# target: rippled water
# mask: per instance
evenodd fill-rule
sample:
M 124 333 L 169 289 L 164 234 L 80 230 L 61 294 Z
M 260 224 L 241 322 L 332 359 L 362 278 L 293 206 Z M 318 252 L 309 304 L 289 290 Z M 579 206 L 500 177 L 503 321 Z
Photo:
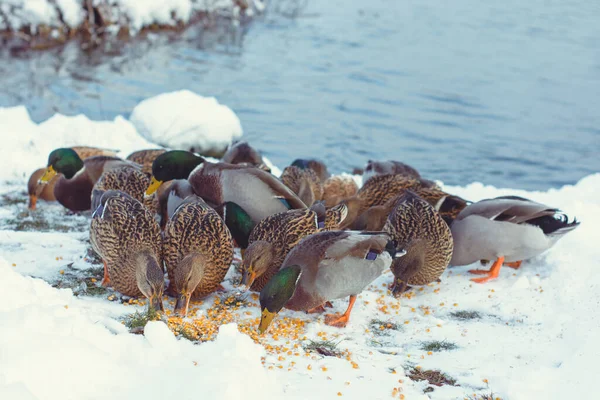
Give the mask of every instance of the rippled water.
M 446 2 L 422 0 L 364 0 L 309 1 L 297 11 L 292 1 L 274 0 L 267 16 L 238 28 L 214 22 L 199 34 L 196 27 L 177 38 L 163 35 L 104 52 L 81 53 L 75 44 L 59 50 L 10 58 L 6 51 L 0 64 L 0 106 L 26 104 L 35 120 L 42 120 L 57 112 L 68 114 L 84 113 L 95 119 L 113 118 L 117 114 L 127 115 L 139 100 L 166 91 L 187 88 L 204 95 L 212 95 L 233 108 L 242 121 L 246 137 L 280 166 L 298 156 L 323 158 L 335 172 L 363 165 L 369 159 L 398 159 L 415 166 L 427 176 L 453 184 L 465 184 L 477 180 L 498 186 L 540 189 L 572 183 L 590 173 L 600 171 L 600 3 L 582 0 L 562 1 L 543 0 L 492 2 L 465 0 Z

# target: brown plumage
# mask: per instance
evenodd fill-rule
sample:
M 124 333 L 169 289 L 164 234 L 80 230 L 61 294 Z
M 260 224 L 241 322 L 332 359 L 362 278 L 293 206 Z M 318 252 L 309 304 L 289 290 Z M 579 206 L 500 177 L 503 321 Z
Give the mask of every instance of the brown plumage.
M 249 245 L 244 254 L 242 263 L 243 283 L 249 285 L 253 291 L 260 291 L 268 281 L 278 270 L 289 251 L 303 238 L 320 230 L 319 223 L 319 213 L 312 209 L 294 210 L 272 215 L 262 220 L 253 228 L 248 241 Z
M 348 215 L 348 207 L 344 204 L 339 204 L 339 205 L 326 209 L 325 214 L 324 229 L 330 231 L 335 230 L 339 230 L 344 222 Z
M 162 252 L 160 228 L 150 212 L 138 201 L 126 194 L 118 191 L 106 191 L 101 198 L 99 206 L 94 212 L 90 225 L 90 240 L 93 248 L 102 258 L 105 263 L 105 282 L 109 280 L 115 290 L 129 296 L 139 296 L 143 294 L 155 304 L 162 304 L 161 300 L 164 281 L 162 265 Z
M 280 178 L 282 182 L 296 194 L 308 207 L 316 201 L 321 201 L 323 194 L 323 184 L 313 169 L 304 169 L 294 166 L 289 166 L 284 169 Z
M 142 171 L 150 177 L 152 173 L 152 164 L 157 157 L 167 151 L 164 149 L 146 149 L 142 150 L 136 151 L 130 154 L 126 159 L 142 166 Z
M 323 195 L 322 199 L 327 207 L 332 207 L 338 204 L 345 199 L 354 196 L 358 191 L 358 187 L 357 185 L 351 176 L 343 175 L 338 175 L 329 177 L 323 184 Z
M 314 159 L 295 159 L 290 165 L 298 167 L 302 169 L 309 169 L 314 171 L 319 179 L 323 182 L 328 179 L 330 175 L 328 171 L 327 166 L 322 162 L 318 160 Z
M 435 183 L 425 180 L 412 178 L 401 175 L 387 174 L 389 175 L 376 175 L 367 180 L 357 193 L 356 195 L 343 201 L 348 207 L 348 216 L 342 226 L 344 229 L 350 227 L 359 216 L 371 207 L 384 205 L 386 202 L 402 193 L 406 189 L 413 190 L 417 190 L 424 187 L 431 187 Z
M 48 183 L 40 183 L 39 180 L 44 174 L 47 168 L 41 168 L 33 172 L 28 181 L 29 209 L 35 210 L 38 198 L 47 201 L 56 201 L 56 198 L 54 194 L 54 187 L 59 178 L 58 176 L 53 177 Z M 93 147 L 79 146 L 71 147 L 78 155 L 83 160 L 95 156 L 103 156 L 116 157 L 116 152 L 109 150 L 101 149 Z
M 233 257 L 233 243 L 231 235 L 225 224 L 215 211 L 197 196 L 190 196 L 178 207 L 170 218 L 165 228 L 163 246 L 166 266 L 170 281 L 170 288 L 184 298 L 186 308 L 190 297 L 201 298 L 217 290 L 231 264 Z
M 415 187 L 412 191 L 420 197 L 428 202 L 441 215 L 443 219 L 449 226 L 459 213 L 463 209 L 467 206 L 468 202 L 461 198 L 447 193 L 436 187 Z M 373 206 L 369 208 L 360 215 L 351 225 L 351 229 L 356 230 L 380 231 L 386 223 L 388 215 L 392 212 L 396 204 L 397 199 L 407 191 L 403 189 L 397 192 L 399 194 L 389 199 L 384 205 Z
M 143 204 L 154 214 L 157 212 L 152 202 L 152 197 L 145 197 L 144 193 L 150 182 L 150 178 L 135 165 L 125 165 L 105 172 L 95 184 L 92 191 L 92 209 L 95 209 L 99 204 L 100 199 L 104 192 L 111 190 L 117 190 L 126 193 Z
M 396 298 L 406 289 L 406 285 L 425 285 L 438 279 L 450 262 L 453 250 L 453 239 L 449 228 L 439 214 L 429 203 L 410 191 L 406 192 L 400 196 L 384 227 L 384 231 L 388 233 L 397 246 L 406 249 L 406 254 L 402 257 L 393 260 L 391 268 L 395 277 L 393 293 Z

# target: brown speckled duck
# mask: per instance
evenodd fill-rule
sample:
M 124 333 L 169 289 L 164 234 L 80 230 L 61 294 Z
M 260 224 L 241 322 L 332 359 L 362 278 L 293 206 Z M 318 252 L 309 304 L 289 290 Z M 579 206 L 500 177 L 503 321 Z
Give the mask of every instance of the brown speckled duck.
M 174 213 L 177 208 L 187 197 L 195 195 L 191 186 L 186 179 L 177 179 L 163 183 L 151 198 L 156 199 L 157 203 L 157 213 L 160 218 L 160 223 L 161 229 L 164 229 L 170 217 Z M 146 200 L 149 196 L 145 196 Z
M 188 309 L 190 298 L 201 298 L 217 290 L 225 276 L 231 264 L 233 257 L 233 245 L 231 235 L 220 216 L 200 198 L 196 196 L 190 196 L 178 207 L 170 218 L 164 232 L 164 248 L 165 262 L 170 281 L 170 289 L 177 293 L 176 312 L 186 317 Z
M 313 170 L 308 168 L 304 169 L 294 166 L 288 166 L 283 171 L 280 177 L 281 181 L 290 189 L 308 206 L 312 205 L 316 201 L 321 201 L 323 194 L 323 185 L 317 174 Z
M 82 211 L 89 210 L 91 206 L 91 193 L 94 185 L 103 173 L 112 169 L 124 166 L 133 165 L 129 162 L 116 157 L 106 156 L 95 156 L 82 160 L 76 152 L 70 148 L 60 148 L 51 152 L 48 159 L 48 166 L 44 175 L 40 178 L 40 182 L 45 183 L 50 181 L 58 174 L 62 174 L 55 183 L 54 194 L 58 202 L 67 208 L 73 211 Z
M 301 169 L 309 169 L 314 171 L 319 179 L 323 182 L 328 179 L 330 175 L 328 171 L 327 166 L 322 162 L 318 160 L 314 159 L 296 159 L 289 165 L 297 167 Z
M 227 202 L 233 202 L 241 206 L 251 217 L 255 224 L 270 215 L 292 209 L 301 209 L 306 208 L 305 204 L 288 188 L 271 174 L 257 168 L 240 166 L 224 163 L 211 163 L 192 153 L 184 151 L 170 151 L 158 157 L 153 164 L 153 175 L 150 185 L 146 192 L 147 196 L 154 193 L 163 182 L 175 179 L 187 179 L 196 194 L 202 198 L 210 205 L 214 207 L 221 207 Z
M 304 238 L 287 256 L 281 268 L 264 287 L 259 295 L 262 313 L 258 332 L 264 332 L 278 312 L 284 307 L 292 310 L 313 312 L 324 311 L 323 306 L 330 300 L 350 297 L 348 308 L 344 314 L 326 315 L 325 324 L 340 327 L 346 326 L 352 309 L 358 295 L 386 269 L 390 266 L 393 257 L 401 256 L 404 252 L 395 250 L 390 244 L 388 235 L 380 232 L 372 233 L 349 231 L 334 231 L 330 232 L 321 232 Z
M 164 149 L 146 149 L 142 150 L 136 151 L 127 156 L 126 160 L 133 162 L 142 166 L 142 171 L 150 177 L 152 173 L 152 165 L 155 159 L 160 155 L 168 151 Z
M 40 182 L 40 180 L 46 171 L 46 168 L 36 169 L 30 177 L 28 183 L 28 188 L 29 202 L 28 207 L 32 210 L 36 209 L 37 200 L 40 199 L 47 201 L 56 201 L 56 198 L 54 194 L 54 186 L 58 180 L 59 176 L 54 177 L 45 183 Z M 106 156 L 116 157 L 116 153 L 111 150 L 107 150 L 93 147 L 79 146 L 71 147 L 79 156 L 82 160 L 84 160 L 90 157 L 103 155 Z
M 395 278 L 392 292 L 395 297 L 400 296 L 402 292 L 406 290 L 407 285 L 424 285 L 436 281 L 441 275 L 449 264 L 453 250 L 453 239 L 449 227 L 434 208 L 426 201 L 408 190 L 398 198 L 393 209 L 386 222 L 384 229 L 396 244 L 407 251 L 403 257 L 393 260 L 391 268 Z
M 138 296 L 143 295 L 149 299 L 148 306 L 157 310 L 163 310 L 162 300 L 164 281 L 164 275 L 162 265 L 162 251 L 160 229 L 150 212 L 138 201 L 126 194 L 118 191 L 107 191 L 102 195 L 98 208 L 94 211 L 90 225 L 90 239 L 93 249 L 104 261 L 104 276 L 103 285 L 111 284 L 115 290 L 128 296 Z

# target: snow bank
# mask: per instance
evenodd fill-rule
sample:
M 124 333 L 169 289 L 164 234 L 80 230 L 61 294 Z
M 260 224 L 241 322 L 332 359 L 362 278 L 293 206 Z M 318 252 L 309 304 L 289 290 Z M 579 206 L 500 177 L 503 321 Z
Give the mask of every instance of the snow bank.
M 197 13 L 214 13 L 221 12 L 236 16 L 240 13 L 240 4 L 246 4 L 244 8 L 246 15 L 262 11 L 266 4 L 261 0 L 251 0 L 246 3 L 230 0 L 115 0 L 110 2 L 102 1 L 96 1 L 92 2 L 97 12 L 102 16 L 103 25 L 126 24 L 130 31 L 135 32 L 153 24 L 172 26 L 182 23 L 187 25 Z M 75 30 L 80 27 L 86 18 L 87 7 L 85 0 L 4 0 L 0 6 L 0 11 L 5 18 L 0 18 L 0 29 L 18 30 L 29 26 L 34 34 L 39 26 L 54 27 L 64 27 Z
M 198 347 L 185 340 L 177 340 L 163 322 L 152 322 L 147 325 L 145 336 L 129 335 L 124 327 L 109 329 L 103 324 L 104 312 L 90 309 L 90 305 L 74 297 L 70 290 L 57 290 L 40 280 L 22 276 L 4 261 L 0 261 L 0 291 L 5 299 L 0 305 L 0 397 L 4 399 L 98 399 L 110 394 L 111 399 L 164 399 L 174 396 L 184 399 L 188 398 L 227 399 L 251 398 L 281 399 L 280 389 L 260 363 L 264 349 L 239 332 L 235 324 L 222 326 L 215 341 Z
M 99 147 L 118 151 L 120 156 L 126 157 L 130 153 L 136 150 L 147 148 L 154 148 L 158 146 L 142 138 L 131 123 L 122 117 L 118 116 L 112 121 L 93 121 L 82 115 L 70 117 L 58 114 L 39 124 L 32 122 L 27 110 L 22 106 L 11 108 L 0 108 L 0 129 L 3 139 L 3 145 L 0 149 L 0 180 L 22 179 L 28 177 L 35 169 L 46 166 L 49 153 L 56 148 L 79 145 Z
M 142 136 L 165 147 L 180 149 L 186 149 L 193 148 L 203 153 L 212 151 L 218 153 L 223 152 L 233 139 L 241 137 L 242 131 L 240 120 L 230 108 L 221 104 L 213 97 L 203 97 L 190 91 L 185 90 L 176 92 L 162 94 L 143 101 L 135 107 L 131 115 L 130 120 Z

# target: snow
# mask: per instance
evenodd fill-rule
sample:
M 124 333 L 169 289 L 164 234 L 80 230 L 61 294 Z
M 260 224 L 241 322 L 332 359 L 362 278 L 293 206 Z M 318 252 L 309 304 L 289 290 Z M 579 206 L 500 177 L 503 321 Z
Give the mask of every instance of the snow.
M 519 195 L 554 206 L 583 221 L 581 225 L 544 254 L 526 262 L 518 271 L 504 266 L 496 281 L 481 285 L 470 282 L 467 270 L 473 266 L 451 268 L 442 275 L 442 282 L 419 289 L 398 301 L 389 296 L 390 272 L 385 273 L 358 297 L 349 325 L 343 329 L 326 326 L 322 315 L 283 311 L 274 325 L 286 319 L 306 321 L 298 340 L 269 331 L 259 345 L 239 330 L 247 324 L 254 326 L 261 310 L 251 304 L 234 313 L 233 323 L 222 325 L 215 341 L 197 344 L 175 337 L 162 321 L 148 323 L 143 336 L 131 334 L 120 321 L 143 306 L 115 300 L 113 291 L 94 295 L 86 292 L 95 285 L 89 278 L 98 274 L 102 265 L 87 259 L 89 215 L 69 215 L 57 204 L 40 202 L 36 212 L 26 211 L 25 180 L 33 169 L 45 164 L 48 152 L 59 145 L 93 145 L 119 149 L 125 155 L 133 150 L 155 146 L 139 135 L 136 125 L 118 116 L 114 121 L 91 121 L 84 116 L 69 117 L 58 115 L 38 125 L 32 122 L 24 107 L 0 109 L 0 131 L 9 132 L 0 151 L 0 294 L 0 398 L 52 400 L 58 399 L 139 398 L 150 400 L 172 397 L 218 399 L 298 399 L 313 398 L 374 399 L 398 398 L 401 393 L 408 399 L 462 399 L 475 393 L 491 393 L 503 399 L 529 399 L 592 398 L 595 393 L 600 320 L 600 276 L 597 272 L 597 240 L 600 223 L 600 174 L 591 175 L 572 185 L 546 191 L 522 191 L 473 183 L 463 187 L 447 186 L 443 189 L 473 201 L 506 194 Z M 444 385 L 424 394 L 427 382 L 410 380 L 409 370 L 413 367 L 440 370 L 457 381 L 458 386 Z M 336 343 L 344 357 L 327 357 L 301 349 L 309 343 L 325 338 Z M 456 349 L 428 352 L 422 345 L 430 340 L 456 345 Z M 205 317 L 220 293 L 192 306 Z M 232 267 L 223 285 L 231 294 L 239 274 Z M 346 301 L 334 301 L 334 312 L 345 310 Z
M 110 3 L 113 15 L 121 15 L 123 20 L 127 20 L 129 29 L 134 33 L 147 26 L 154 24 L 169 25 L 173 26 L 180 22 L 188 23 L 195 13 L 204 12 L 214 13 L 225 12 L 235 16 L 239 14 L 237 1 L 228 0 L 115 0 Z M 83 0 L 3 0 L 0 8 L 7 17 L 9 25 L 13 30 L 31 26 L 35 33 L 39 25 L 58 27 L 64 24 L 73 29 L 78 28 L 83 22 L 85 17 Z M 266 7 L 262 0 L 250 0 L 247 14 L 252 14 L 254 10 L 261 12 Z M 59 21 L 59 11 L 62 16 L 63 22 Z M 100 1 L 94 1 L 93 4 L 98 5 Z
M 229 107 L 221 104 L 213 97 L 204 97 L 187 90 L 162 94 L 145 100 L 135 107 L 131 115 L 131 121 L 141 135 L 149 140 L 170 148 L 188 149 L 193 147 L 208 150 L 223 151 L 232 140 L 242 136 L 242 127 L 239 119 Z

